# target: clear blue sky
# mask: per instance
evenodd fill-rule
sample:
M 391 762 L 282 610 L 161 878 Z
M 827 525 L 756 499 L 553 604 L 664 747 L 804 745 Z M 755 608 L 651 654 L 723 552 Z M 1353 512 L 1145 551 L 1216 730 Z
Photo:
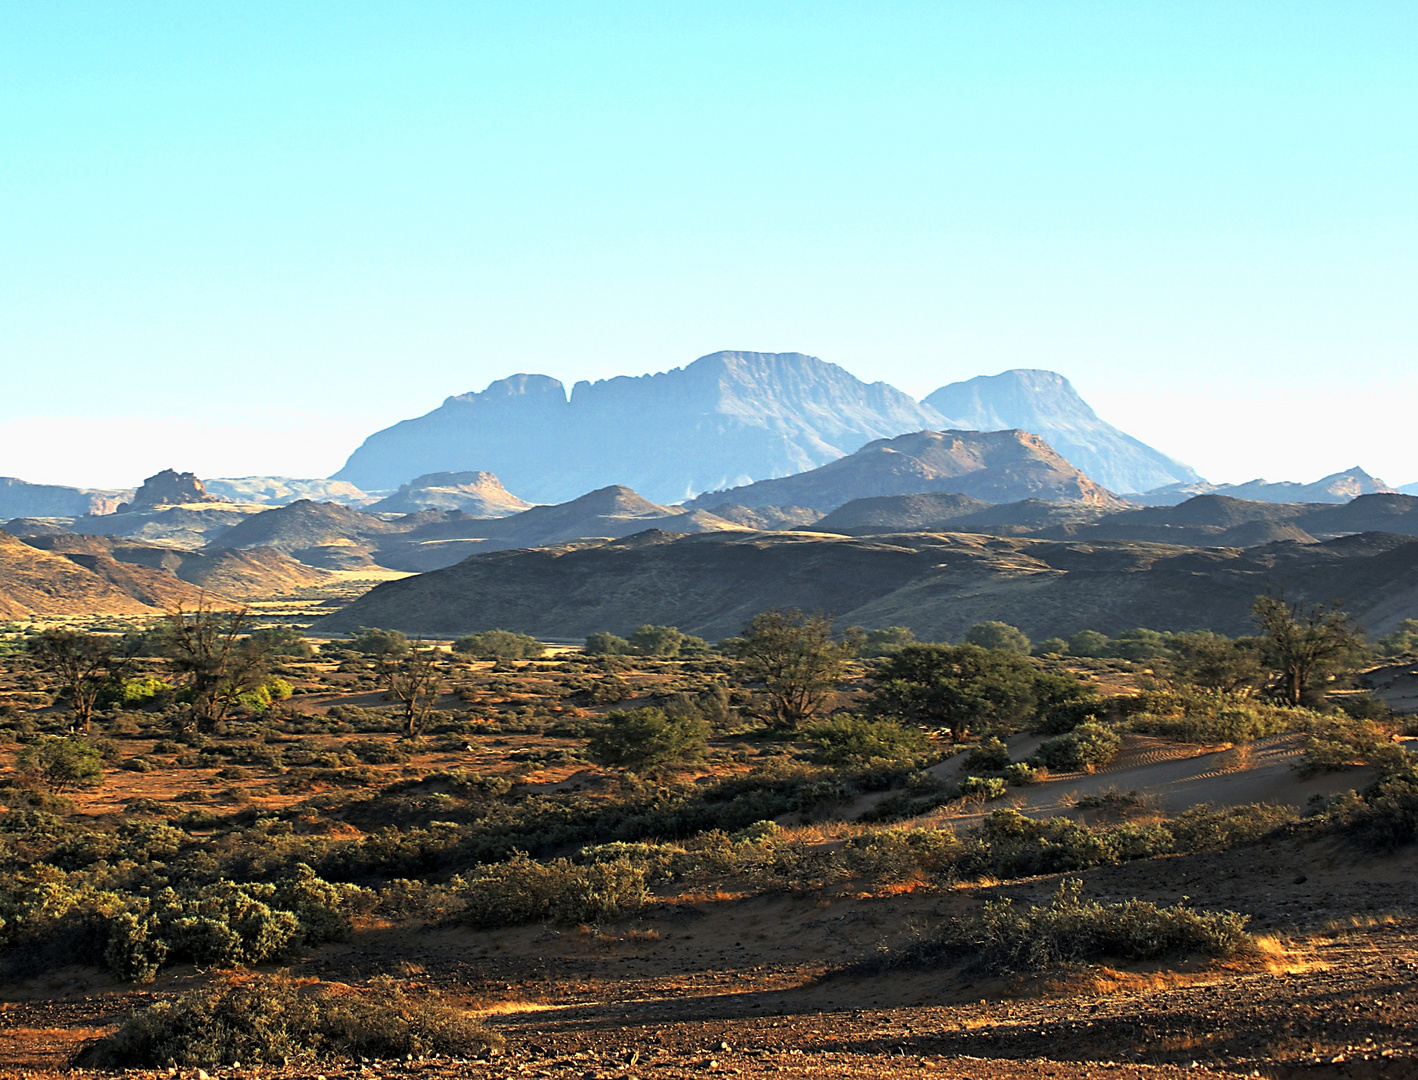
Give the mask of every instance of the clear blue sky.
M 831 3 L 56 3 L 0 5 L 0 474 L 71 483 L 128 484 L 167 464 L 209 475 L 331 473 L 365 433 L 519 369 L 573 379 L 667 369 L 719 348 L 807 351 L 921 395 L 948 381 L 1023 365 L 1063 371 L 1105 417 L 1219 480 L 1309 478 L 1358 463 L 1398 484 L 1418 480 L 1412 416 L 1418 401 L 1418 5 L 1410 3 Z

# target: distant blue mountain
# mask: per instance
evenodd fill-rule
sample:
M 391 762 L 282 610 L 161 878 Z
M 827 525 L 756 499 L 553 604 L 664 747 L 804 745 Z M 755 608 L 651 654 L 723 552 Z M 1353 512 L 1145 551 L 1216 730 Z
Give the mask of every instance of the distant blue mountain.
M 1199 482 L 1201 478 L 1194 470 L 1152 448 L 1100 419 L 1063 376 L 1047 370 L 1013 369 L 994 376 L 982 376 L 944 386 L 927 396 L 923 402 L 946 418 L 948 427 L 987 431 L 1019 428 L 1040 435 L 1064 458 L 1096 482 L 1118 493 L 1142 492 L 1172 484 Z

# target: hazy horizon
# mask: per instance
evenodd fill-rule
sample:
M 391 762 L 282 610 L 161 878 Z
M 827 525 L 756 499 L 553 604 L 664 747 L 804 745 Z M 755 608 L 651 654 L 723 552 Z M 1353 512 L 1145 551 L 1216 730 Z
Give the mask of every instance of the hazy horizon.
M 228 11 L 81 4 L 0 11 L 0 133 L 4 138 L 0 344 L 8 392 L 0 402 L 0 475 L 83 486 L 125 487 L 166 466 L 212 475 L 329 476 L 367 434 L 518 371 L 544 372 L 566 382 L 667 370 L 721 348 L 806 352 L 919 397 L 946 383 L 1021 366 L 1060 371 L 1104 419 L 1218 482 L 1312 479 L 1357 465 L 1397 487 L 1418 480 L 1409 427 L 1418 389 L 1418 314 L 1414 310 L 1418 77 L 1410 60 L 1418 9 L 1397 3 L 990 6 L 800 4 L 704 9 L 637 4 L 361 6 L 253 4 Z

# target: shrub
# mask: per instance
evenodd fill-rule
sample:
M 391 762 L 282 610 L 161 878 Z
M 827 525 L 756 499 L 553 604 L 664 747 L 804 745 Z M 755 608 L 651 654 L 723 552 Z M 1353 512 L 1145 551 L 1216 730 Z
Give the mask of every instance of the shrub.
M 697 717 L 667 715 L 662 709 L 647 707 L 609 712 L 605 723 L 596 729 L 588 744 L 588 754 L 599 764 L 620 767 L 638 773 L 659 765 L 691 760 L 702 756 L 707 746 L 708 724 Z
M 352 753 L 363 763 L 369 765 L 395 764 L 409 760 L 409 755 L 393 742 L 379 739 L 363 739 L 350 742 L 347 746 L 347 750 Z
M 1047 768 L 1040 766 L 1036 767 L 1024 762 L 1009 764 L 1003 771 L 1003 778 L 1007 784 L 1014 786 L 1026 786 L 1039 782 L 1047 777 L 1048 772 Z
M 960 783 L 960 792 L 963 797 L 987 800 L 999 798 L 1007 794 L 1008 784 L 1004 779 L 997 777 L 985 778 L 970 776 Z
M 967 755 L 964 762 L 966 768 L 980 771 L 1001 772 L 1009 765 L 1010 761 L 1007 746 L 997 737 L 990 737 L 971 750 Z
M 328 1057 L 389 1059 L 436 1054 L 469 1056 L 501 1043 L 500 1038 L 463 1016 L 430 987 L 411 987 L 382 975 L 363 988 L 300 984 L 285 974 L 224 979 L 212 986 L 157 1003 L 129 1018 L 114 1034 L 82 1050 L 76 1063 L 89 1068 L 158 1068 L 172 1063 L 180 1067 L 208 1067 L 246 1063 L 280 1064 L 287 1060 L 308 1060 Z
M 677 627 L 646 624 L 637 628 L 632 634 L 628 642 L 629 649 L 639 655 L 670 658 L 683 654 L 704 652 L 708 647 L 703 639 L 684 634 Z
M 1008 899 L 987 902 L 979 913 L 951 919 L 931 949 L 939 959 L 971 959 L 978 968 L 999 973 L 1034 972 L 1105 958 L 1140 961 L 1176 954 L 1200 953 L 1214 957 L 1230 957 L 1255 947 L 1244 928 L 1249 917 L 1230 912 L 1201 912 L 1179 905 L 1164 907 L 1140 900 L 1106 904 L 1081 899 L 1082 881 L 1075 879 L 1063 881 L 1048 906 L 1018 906 Z
M 641 908 L 647 897 L 645 872 L 624 859 L 580 866 L 561 858 L 544 864 L 519 853 L 508 861 L 481 868 L 478 875 L 469 879 L 460 894 L 466 905 L 463 918 L 471 925 L 484 928 L 497 928 L 539 921 L 574 923 L 607 921 Z
M 61 794 L 66 790 L 78 787 L 96 788 L 102 785 L 104 777 L 101 752 L 82 739 L 74 736 L 62 737 L 47 736 L 25 746 L 16 757 L 16 768 L 22 777 L 42 782 L 53 794 Z
M 914 633 L 907 627 L 893 626 L 869 630 L 862 635 L 858 651 L 861 656 L 867 658 L 876 658 L 889 655 L 908 645 L 916 643 Z
M 1065 735 L 1045 741 L 1036 753 L 1034 761 L 1052 770 L 1065 771 L 1090 771 L 1111 761 L 1121 747 L 1121 739 L 1110 727 L 1091 721 L 1081 724 Z
M 1407 760 L 1405 752 L 1391 738 L 1382 726 L 1370 720 L 1353 720 L 1341 716 L 1321 719 L 1313 727 L 1304 745 L 1304 759 L 1298 768 L 1301 776 L 1311 776 L 1319 773 L 1344 771 L 1356 766 L 1372 764 L 1383 774 L 1402 767 Z
M 863 766 L 875 761 L 895 763 L 912 763 L 926 751 L 929 745 L 926 736 L 918 729 L 904 727 L 892 720 L 872 720 L 847 714 L 840 714 L 810 727 L 808 733 L 810 739 L 818 745 L 817 760 L 831 766 Z
M 1099 632 L 1091 630 L 1084 630 L 1071 635 L 1067 641 L 1068 653 L 1077 657 L 1100 658 L 1109 655 L 1109 640 L 1107 636 Z
M 1036 686 L 1038 672 L 1026 658 L 1009 652 L 989 651 L 974 645 L 907 645 L 880 662 L 872 676 L 872 688 L 867 707 L 872 715 L 890 717 L 919 726 L 948 728 L 956 739 L 979 729 L 1011 730 L 1033 715 L 1038 705 Z
M 545 654 L 546 648 L 532 636 L 498 629 L 494 629 L 458 638 L 452 645 L 452 651 L 485 659 L 508 660 L 537 658 Z

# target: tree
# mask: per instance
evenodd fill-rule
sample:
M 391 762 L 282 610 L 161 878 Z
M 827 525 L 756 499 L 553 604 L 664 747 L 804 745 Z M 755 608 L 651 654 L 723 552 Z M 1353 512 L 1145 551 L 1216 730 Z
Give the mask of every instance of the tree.
M 625 639 L 609 632 L 597 632 L 585 636 L 584 652 L 589 655 L 624 655 L 631 651 L 630 643 Z
M 1363 647 L 1363 632 L 1336 603 L 1308 605 L 1301 602 L 1290 603 L 1282 595 L 1267 594 L 1258 597 L 1252 609 L 1253 616 L 1262 631 L 1261 650 L 1264 661 L 1278 676 L 1277 692 L 1289 705 L 1316 704 L 1322 699 L 1321 686 L 1356 663 Z
M 975 645 L 920 644 L 907 646 L 881 662 L 871 676 L 872 688 L 867 704 L 868 712 L 925 727 L 946 728 L 957 740 L 980 728 L 1010 729 L 1033 716 L 1039 704 L 1038 673 L 1028 659 L 1011 652 L 987 650 Z
M 386 689 L 389 696 L 403 705 L 405 737 L 411 740 L 421 738 L 429 716 L 441 690 L 443 672 L 439 652 L 433 647 L 414 644 L 403 653 L 384 656 L 376 666 L 376 681 Z
M 1255 638 L 1232 639 L 1209 632 L 1174 635 L 1170 644 L 1174 656 L 1173 673 L 1177 679 L 1207 689 L 1245 695 L 1256 689 L 1264 680 L 1260 642 Z
M 1068 651 L 1071 655 L 1079 657 L 1103 657 L 1109 654 L 1110 641 L 1107 636 L 1097 631 L 1085 630 L 1072 634 L 1068 640 Z
M 832 639 L 832 619 L 824 615 L 805 616 L 801 611 L 772 609 L 756 616 L 743 628 L 742 636 L 727 643 L 728 649 L 740 662 L 746 678 L 762 681 L 769 702 L 771 726 L 793 730 L 817 715 L 845 676 L 852 651 L 850 645 Z
M 21 775 L 40 780 L 56 795 L 72 787 L 99 787 L 104 779 L 100 751 L 77 737 L 59 737 L 49 736 L 24 747 L 16 758 L 16 766 Z
M 965 643 L 978 646 L 988 650 L 1001 650 L 1026 655 L 1030 652 L 1030 640 L 1019 628 L 1000 621 L 988 621 L 971 626 L 965 636 Z
M 238 699 L 263 687 L 267 674 L 267 651 L 263 642 L 242 637 L 250 615 L 247 608 L 218 611 L 203 597 L 194 611 L 187 612 L 180 605 L 167 614 L 164 625 L 164 644 L 176 671 L 186 677 L 186 693 L 190 701 L 190 719 L 199 732 L 211 732 L 222 722 Z
M 314 647 L 306 638 L 302 630 L 296 627 L 278 626 L 254 630 L 250 635 L 251 641 L 263 647 L 269 655 L 308 659 L 315 655 Z
M 600 764 L 621 767 L 633 772 L 641 772 L 658 765 L 688 761 L 702 756 L 707 746 L 708 724 L 698 716 L 670 715 L 658 708 L 647 707 L 638 709 L 610 711 L 605 723 L 595 730 L 588 744 L 588 753 Z
M 116 649 L 114 639 L 63 629 L 47 629 L 28 641 L 26 649 L 37 664 L 58 677 L 62 684 L 62 694 L 74 713 L 74 728 L 86 733 L 90 730 L 92 715 L 101 694 L 116 685 L 133 658 L 131 653 Z
M 860 636 L 859 655 L 872 658 L 888 655 L 916 641 L 914 634 L 910 628 L 899 626 L 892 626 L 865 631 Z
M 348 640 L 347 647 L 354 651 L 377 659 L 402 655 L 410 649 L 409 639 L 402 632 L 370 627 L 358 627 Z
M 505 660 L 538 658 L 546 652 L 546 648 L 532 636 L 499 629 L 493 629 L 458 638 L 452 645 L 452 651 L 487 659 Z

